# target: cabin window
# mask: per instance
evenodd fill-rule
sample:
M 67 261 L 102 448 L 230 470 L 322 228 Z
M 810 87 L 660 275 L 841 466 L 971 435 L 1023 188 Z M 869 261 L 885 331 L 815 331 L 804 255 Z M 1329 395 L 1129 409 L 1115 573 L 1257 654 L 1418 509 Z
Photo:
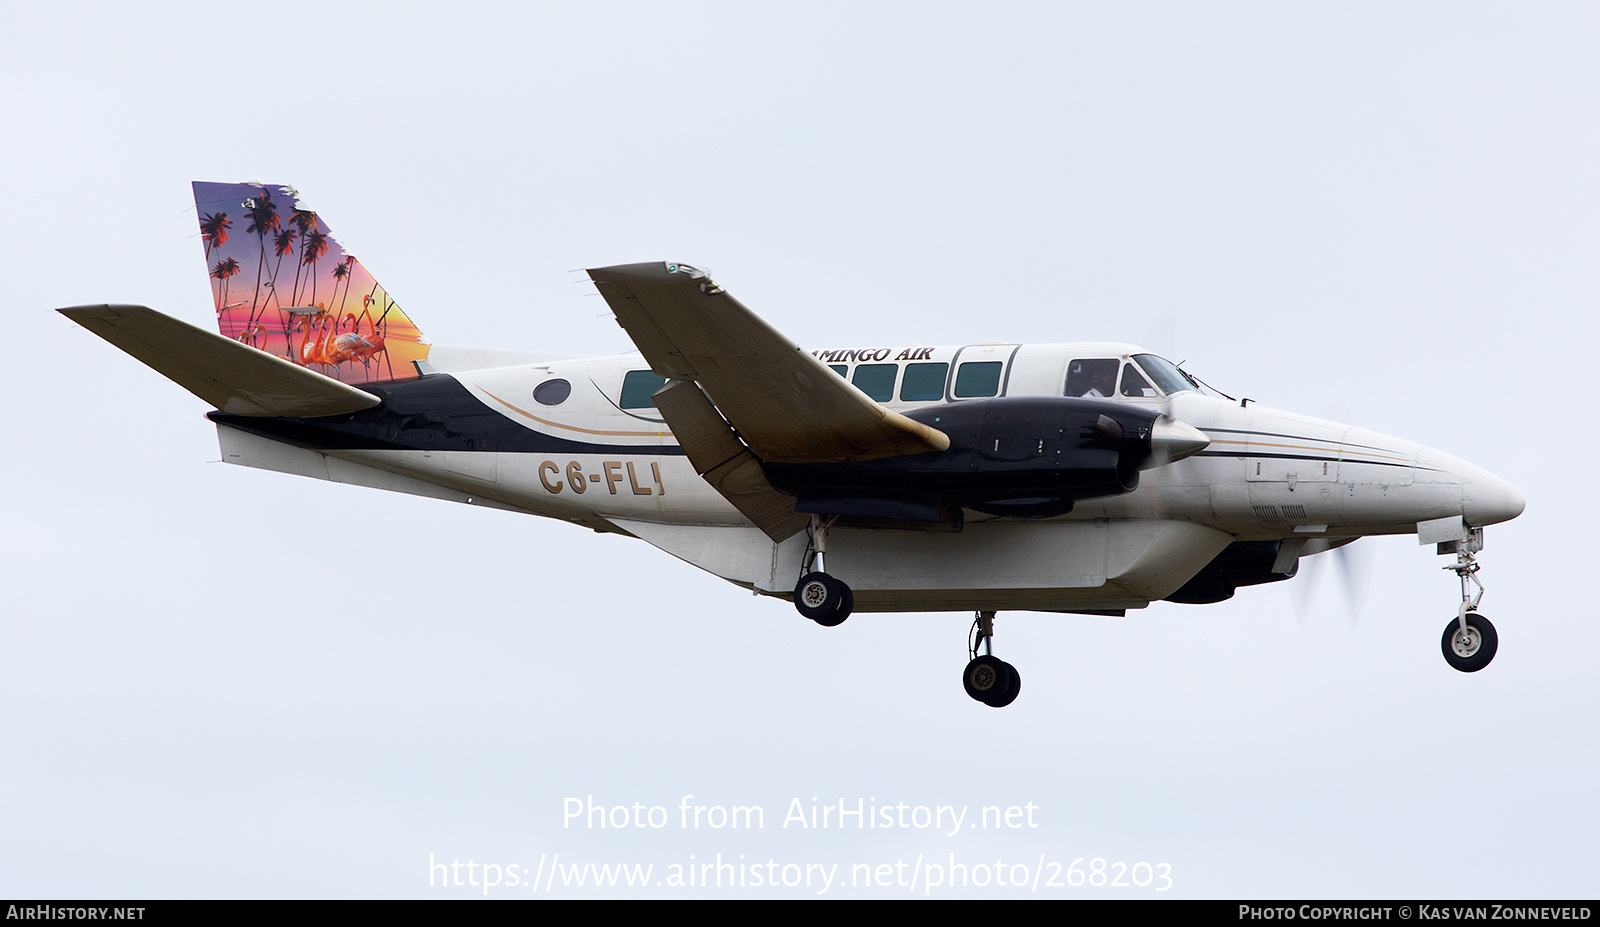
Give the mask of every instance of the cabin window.
M 565 401 L 570 396 L 572 388 L 568 380 L 560 378 L 555 378 L 544 381 L 534 388 L 532 394 L 534 399 L 541 404 L 549 406 L 557 405 Z
M 1120 390 L 1121 396 L 1140 398 L 1158 398 L 1159 394 L 1133 364 L 1125 364 L 1123 370 Z
M 863 364 L 856 367 L 852 382 L 860 390 L 876 401 L 888 401 L 893 398 L 895 382 L 899 369 L 897 364 Z
M 665 384 L 665 379 L 650 370 L 636 370 L 626 373 L 621 395 L 620 408 L 627 409 L 655 408 L 651 396 Z
M 947 363 L 908 363 L 900 391 L 900 400 L 905 401 L 938 401 L 943 399 L 948 367 Z
M 998 395 L 1003 364 L 998 361 L 963 363 L 958 369 L 953 392 L 954 397 L 958 399 L 967 398 L 990 397 Z
M 1113 396 L 1119 361 L 1113 358 L 1104 359 L 1079 359 L 1070 362 L 1065 385 L 1065 395 L 1071 397 L 1096 398 L 1109 398 Z
M 847 365 L 840 364 L 838 365 L 828 365 L 830 369 L 836 373 L 842 378 L 847 377 L 848 367 Z

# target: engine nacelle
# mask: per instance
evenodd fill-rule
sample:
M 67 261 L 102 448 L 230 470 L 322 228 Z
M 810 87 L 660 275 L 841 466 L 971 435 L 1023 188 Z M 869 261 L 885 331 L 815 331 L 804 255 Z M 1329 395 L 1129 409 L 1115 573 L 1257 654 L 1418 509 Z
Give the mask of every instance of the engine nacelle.
M 951 507 L 972 508 L 986 513 L 1022 517 L 1048 517 L 1067 513 L 1075 501 L 1127 493 L 1138 487 L 1139 471 L 1158 457 L 1151 442 L 1159 414 L 1137 407 L 1104 400 L 1061 397 L 1021 397 L 974 400 L 927 407 L 906 413 L 908 417 L 943 431 L 952 441 L 947 451 L 848 463 L 812 464 L 762 464 L 773 487 L 796 496 L 798 512 L 936 521 Z
M 1298 561 L 1294 562 L 1285 574 L 1272 571 L 1283 543 L 1279 541 L 1243 541 L 1232 543 L 1183 586 L 1164 600 L 1186 604 L 1211 604 L 1231 598 L 1238 587 L 1282 581 L 1294 577 L 1298 569 Z

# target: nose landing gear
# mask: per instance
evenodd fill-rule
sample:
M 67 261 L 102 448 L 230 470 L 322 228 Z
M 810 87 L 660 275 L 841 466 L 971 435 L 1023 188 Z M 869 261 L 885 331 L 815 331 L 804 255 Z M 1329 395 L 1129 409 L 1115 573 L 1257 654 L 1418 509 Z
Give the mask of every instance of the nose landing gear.
M 969 635 L 969 650 L 970 660 L 963 672 L 963 685 L 969 697 L 995 708 L 1004 707 L 1014 702 L 1020 692 L 1021 682 L 1019 673 L 1012 665 L 992 655 L 993 623 L 995 611 L 979 611 Z M 977 654 L 980 647 L 986 652 L 982 655 Z
M 1444 629 L 1441 645 L 1444 657 L 1451 667 L 1462 672 L 1476 672 L 1489 664 L 1497 651 L 1497 634 L 1492 624 L 1476 610 L 1485 589 L 1475 574 L 1481 569 L 1474 556 L 1483 548 L 1483 533 L 1481 528 L 1472 528 L 1464 539 L 1450 542 L 1457 556 L 1457 562 L 1444 568 L 1456 573 L 1460 580 L 1462 597 L 1457 616 Z M 1451 552 L 1445 544 L 1440 544 L 1441 553 Z M 1474 593 L 1468 583 L 1477 588 Z

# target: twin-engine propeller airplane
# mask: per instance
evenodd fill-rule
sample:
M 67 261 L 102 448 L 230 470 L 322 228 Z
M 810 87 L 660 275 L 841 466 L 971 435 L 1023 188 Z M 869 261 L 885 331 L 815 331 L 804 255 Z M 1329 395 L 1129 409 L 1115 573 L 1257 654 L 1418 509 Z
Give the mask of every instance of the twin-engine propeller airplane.
M 603 532 L 631 535 L 757 594 L 790 599 L 805 618 L 834 627 L 855 612 L 975 611 L 963 683 L 970 697 L 998 708 L 1017 698 L 1021 675 L 993 654 L 995 612 L 1021 610 L 1117 615 L 1152 602 L 1219 603 L 1244 586 L 1292 578 L 1300 560 L 1372 534 L 1413 534 L 1454 558 L 1462 599 L 1442 638 L 1445 660 L 1464 673 L 1484 668 L 1497 651 L 1496 630 L 1476 609 L 1484 589 L 1476 576 L 1484 526 L 1516 518 L 1525 502 L 1513 486 L 1464 461 L 1408 441 L 1225 397 L 1167 360 L 1129 345 L 1104 343 L 875 346 L 806 352 L 737 301 L 701 269 L 681 263 L 639 263 L 587 271 L 640 353 L 600 358 L 432 345 L 290 187 L 266 184 L 194 184 L 220 335 L 139 306 L 97 305 L 59 311 L 209 402 L 226 462 L 558 518 Z

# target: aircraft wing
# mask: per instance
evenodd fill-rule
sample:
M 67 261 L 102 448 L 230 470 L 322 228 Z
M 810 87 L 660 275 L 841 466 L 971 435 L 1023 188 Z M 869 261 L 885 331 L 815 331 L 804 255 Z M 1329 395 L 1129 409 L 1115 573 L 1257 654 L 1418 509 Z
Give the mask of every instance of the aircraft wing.
M 950 440 L 943 432 L 902 416 L 878 404 L 733 298 L 700 270 L 680 263 L 641 263 L 588 270 L 589 275 L 653 370 L 666 378 L 696 381 L 757 457 L 768 462 L 796 463 L 857 461 L 946 450 Z
M 61 313 L 223 411 L 235 415 L 304 418 L 350 413 L 378 405 L 382 401 L 372 394 L 213 332 L 207 331 L 142 306 L 120 305 L 94 305 L 59 309 Z

